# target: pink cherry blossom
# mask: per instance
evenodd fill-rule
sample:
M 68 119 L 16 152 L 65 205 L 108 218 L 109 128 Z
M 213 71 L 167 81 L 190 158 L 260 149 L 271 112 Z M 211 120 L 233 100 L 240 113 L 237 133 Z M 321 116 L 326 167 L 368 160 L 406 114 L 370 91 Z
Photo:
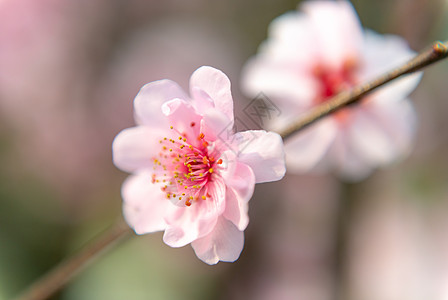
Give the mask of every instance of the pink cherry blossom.
M 241 253 L 244 242 L 243 232 L 248 224 L 248 203 L 253 193 L 255 183 L 267 182 L 281 179 L 285 172 L 283 145 L 280 135 L 271 132 L 257 131 L 233 132 L 233 104 L 229 80 L 224 73 L 211 67 L 201 67 L 190 77 L 190 97 L 174 81 L 162 80 L 149 83 L 142 88 L 134 100 L 135 118 L 138 125 L 124 130 L 117 135 L 113 143 L 113 160 L 117 167 L 132 174 L 123 184 L 122 190 L 124 217 L 138 235 L 164 230 L 163 242 L 173 247 L 181 247 L 190 243 L 199 258 L 209 264 L 215 264 L 219 261 L 235 261 Z
M 248 95 L 253 96 L 263 91 L 281 110 L 281 117 L 271 121 L 270 127 L 277 130 L 292 120 L 341 91 L 379 75 L 404 62 L 414 54 L 400 37 L 389 35 L 381 35 L 369 30 L 363 30 L 351 4 L 346 1 L 309 1 L 301 4 L 300 11 L 286 13 L 273 21 L 270 27 L 268 40 L 262 44 L 257 55 L 248 62 L 243 72 L 243 87 Z M 320 121 L 306 130 L 297 134 L 285 143 L 286 158 L 288 169 L 293 172 L 302 172 L 312 170 L 335 170 L 347 179 L 356 180 L 366 176 L 376 167 L 388 164 L 397 159 L 401 158 L 409 152 L 415 130 L 415 114 L 411 104 L 407 97 L 420 81 L 420 73 L 394 82 L 367 97 L 362 103 L 352 107 L 347 107 Z

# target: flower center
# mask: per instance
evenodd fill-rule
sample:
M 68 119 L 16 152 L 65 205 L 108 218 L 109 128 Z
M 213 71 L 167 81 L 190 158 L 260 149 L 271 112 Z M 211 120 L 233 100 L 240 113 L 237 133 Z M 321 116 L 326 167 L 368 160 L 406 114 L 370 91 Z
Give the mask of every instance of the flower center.
M 359 65 L 354 59 L 349 59 L 344 62 L 344 64 L 338 69 L 331 68 L 318 64 L 313 69 L 313 74 L 319 86 L 319 91 L 316 98 L 314 100 L 314 106 L 328 101 L 332 97 L 339 93 L 352 87 L 357 84 L 356 75 Z M 341 123 L 345 123 L 349 115 L 349 111 L 347 107 L 339 110 L 333 114 L 333 117 Z
M 211 199 L 211 195 L 208 191 L 208 183 L 212 181 L 216 170 L 217 165 L 222 164 L 222 159 L 215 160 L 219 156 L 219 152 L 215 148 L 213 142 L 208 142 L 202 132 L 194 140 L 189 140 L 185 134 L 181 134 L 171 126 L 172 131 L 173 130 L 180 135 L 175 139 L 165 137 L 159 141 L 161 149 L 157 157 L 153 157 L 154 169 L 155 171 L 152 176 L 152 183 L 162 183 L 162 191 L 166 194 L 166 198 L 182 205 L 190 206 L 194 201 Z M 194 128 L 194 122 L 190 125 Z

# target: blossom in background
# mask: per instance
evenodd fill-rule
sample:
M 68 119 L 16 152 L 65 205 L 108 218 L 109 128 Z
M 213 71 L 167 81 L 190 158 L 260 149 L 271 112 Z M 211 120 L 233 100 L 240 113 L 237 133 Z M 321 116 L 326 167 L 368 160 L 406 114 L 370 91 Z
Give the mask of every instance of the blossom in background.
M 136 127 L 126 129 L 119 133 L 113 143 L 113 160 L 117 167 L 132 174 L 124 183 L 122 189 L 124 217 L 138 235 L 164 230 L 164 242 L 173 247 L 180 247 L 191 243 L 196 255 L 207 264 L 214 264 L 220 261 L 235 261 L 239 256 L 244 244 L 243 232 L 248 224 L 248 203 L 253 193 L 255 183 L 267 182 L 281 179 L 285 172 L 283 145 L 280 135 L 271 132 L 257 131 L 233 132 L 233 104 L 229 79 L 220 71 L 210 67 L 201 67 L 190 77 L 190 97 L 174 82 L 166 79 L 149 83 L 141 89 L 134 102 Z
M 343 90 L 368 80 L 404 62 L 414 54 L 400 37 L 389 35 L 381 35 L 369 30 L 363 30 L 351 4 L 346 1 L 309 1 L 301 4 L 301 11 L 287 13 L 272 21 L 269 32 L 269 39 L 262 44 L 257 55 L 248 62 L 243 71 L 243 88 L 248 95 L 253 96 L 261 92 L 265 93 L 281 110 L 281 117 L 270 121 L 270 127 L 279 130 L 291 121 Z M 414 136 L 415 118 L 413 107 L 406 97 L 416 86 L 421 78 L 419 73 L 396 81 L 365 98 L 360 104 L 342 109 L 292 137 L 285 144 L 286 159 L 289 171 L 302 172 L 310 170 L 335 170 L 347 179 L 355 180 L 363 178 L 371 172 L 373 168 L 390 163 L 408 153 Z

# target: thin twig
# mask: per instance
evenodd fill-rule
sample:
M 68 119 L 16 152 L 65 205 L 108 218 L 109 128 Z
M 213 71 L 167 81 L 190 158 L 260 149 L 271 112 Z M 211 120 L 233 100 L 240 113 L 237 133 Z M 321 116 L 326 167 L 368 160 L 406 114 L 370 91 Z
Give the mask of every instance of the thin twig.
M 18 296 L 15 300 L 42 300 L 48 298 L 59 290 L 92 261 L 121 240 L 131 236 L 132 231 L 126 223 L 121 220 L 91 242 L 78 253 L 58 265 L 32 285 L 22 294 Z
M 349 91 L 345 91 L 338 94 L 320 105 L 315 107 L 302 118 L 292 124 L 279 133 L 284 139 L 291 137 L 294 133 L 303 129 L 320 119 L 348 105 L 359 101 L 364 96 L 371 92 L 375 89 L 401 76 L 422 70 L 423 68 L 447 57 L 448 55 L 448 42 L 443 42 L 437 41 L 428 49 L 423 51 L 405 64 L 382 75 L 369 82 L 356 86 Z

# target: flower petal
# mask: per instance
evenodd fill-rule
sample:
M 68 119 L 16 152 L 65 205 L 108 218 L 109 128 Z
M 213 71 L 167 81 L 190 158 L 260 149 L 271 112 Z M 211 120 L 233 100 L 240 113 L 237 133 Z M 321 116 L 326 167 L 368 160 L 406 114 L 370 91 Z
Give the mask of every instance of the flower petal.
M 136 127 L 128 128 L 121 131 L 115 138 L 112 145 L 113 161 L 116 166 L 122 170 L 128 172 L 135 172 L 139 170 L 152 169 L 153 165 L 152 157 L 159 152 L 160 147 L 158 142 L 162 135 L 162 131 L 143 126 L 138 126 Z
M 315 38 L 315 42 L 312 46 L 308 45 L 317 51 L 320 55 L 323 64 L 328 64 L 337 68 L 346 61 L 347 58 L 355 58 L 359 57 L 363 40 L 362 39 L 362 27 L 355 11 L 349 1 L 306 1 L 300 4 L 300 7 L 310 20 Z
M 309 66 L 310 61 L 310 57 L 313 57 L 315 53 L 314 47 L 306 47 L 303 45 L 311 45 L 314 41 L 315 37 L 313 34 L 312 28 L 308 18 L 304 13 L 293 11 L 284 14 L 274 19 L 269 26 L 269 35 L 270 39 L 262 44 L 259 49 L 259 53 L 265 58 L 269 57 L 272 62 L 281 64 L 285 67 L 289 66 L 293 67 L 291 69 Z
M 299 68 L 294 68 L 286 64 L 280 64 L 270 61 L 271 58 L 264 59 L 263 55 L 260 57 L 255 57 L 248 61 L 244 67 L 242 74 L 242 87 L 245 93 L 253 97 L 261 92 L 276 100 L 279 104 L 285 102 L 291 105 L 300 105 L 305 106 L 310 105 L 315 98 L 318 86 L 314 78 L 308 75 L 302 66 Z
M 213 99 L 204 91 L 200 88 L 195 86 L 190 88 L 190 94 L 192 99 L 192 103 L 199 114 L 204 115 L 209 109 L 214 108 L 215 108 L 215 105 Z
M 244 233 L 238 230 L 233 223 L 221 217 L 216 224 L 215 227 L 211 233 L 204 237 L 192 242 L 192 246 L 198 258 L 208 264 L 215 264 L 221 261 L 233 262 L 238 259 L 243 248 L 244 242 Z
M 252 131 L 248 131 L 236 133 L 235 136 L 240 145 L 238 159 L 243 163 L 249 166 L 253 171 L 255 175 L 255 181 L 258 183 L 273 181 L 281 179 L 285 173 L 285 157 L 282 138 L 276 133 L 259 130 L 254 130 Z
M 123 184 L 122 188 L 123 206 L 123 210 L 124 216 L 129 226 L 133 228 L 137 234 L 144 234 L 164 230 L 166 227 L 166 223 L 164 217 L 170 209 L 174 209 L 174 205 L 169 200 L 164 197 L 164 193 L 161 191 L 160 186 L 151 183 L 151 173 L 143 173 L 138 175 L 132 175 L 127 178 Z
M 179 207 L 170 215 L 165 218 L 168 225 L 165 231 L 163 239 L 166 244 L 172 247 L 181 247 L 186 245 L 197 239 L 207 235 L 212 230 L 216 223 L 218 218 L 223 212 L 225 208 L 225 186 L 223 180 L 218 177 L 208 184 L 208 192 L 212 197 L 205 200 L 200 199 L 189 207 Z
M 199 126 L 192 126 L 192 124 L 200 124 L 201 118 L 196 112 L 193 106 L 188 102 L 182 99 L 177 98 L 163 103 L 162 107 L 162 111 L 167 117 L 169 122 L 170 128 L 173 126 L 173 129 L 179 134 L 187 138 L 187 140 L 196 142 L 197 138 L 199 134 Z
M 165 79 L 152 82 L 147 84 L 141 88 L 134 101 L 135 118 L 137 123 L 149 126 L 153 128 L 165 128 L 169 126 L 167 119 L 161 112 L 162 104 L 173 99 L 178 98 L 187 100 L 189 98 L 178 84 L 170 80 Z
M 248 202 L 251 198 L 253 194 L 254 190 L 255 182 L 255 175 L 252 168 L 240 162 L 237 162 L 234 170 L 232 171 L 234 172 L 232 177 L 225 179 L 226 185 L 234 191 L 238 201 L 244 202 Z
M 249 222 L 248 210 L 249 206 L 248 204 L 248 200 L 245 201 L 239 198 L 236 191 L 231 188 L 227 188 L 226 195 L 226 207 L 224 212 L 223 217 L 232 222 L 239 230 L 244 231 L 246 228 Z
M 255 183 L 255 176 L 251 168 L 244 164 L 238 162 L 234 171 L 234 176 L 226 180 L 227 185 L 226 196 L 226 207 L 223 216 L 234 223 L 237 228 L 242 231 L 247 227 L 249 221 L 248 212 L 248 203 L 253 194 Z
M 349 137 L 354 148 L 368 162 L 375 165 L 383 165 L 388 163 L 409 153 L 415 130 L 416 116 L 410 102 L 405 99 L 401 101 L 379 102 L 374 101 L 376 99 L 369 99 L 373 101 L 367 101 L 354 115 L 353 125 L 348 130 Z
M 302 173 L 308 171 L 316 165 L 321 158 L 325 155 L 336 135 L 337 135 L 338 129 L 337 125 L 332 118 L 326 118 L 307 128 L 302 132 L 297 133 L 285 142 L 285 147 L 286 159 L 288 170 L 294 173 Z
M 206 140 L 211 141 L 222 140 L 226 140 L 233 135 L 233 120 L 231 120 L 223 113 L 215 109 L 209 109 L 203 117 L 201 121 L 201 131 L 205 136 Z
M 292 104 L 310 105 L 312 100 L 315 98 L 317 86 L 315 80 L 308 74 L 314 63 L 310 58 L 315 56 L 315 49 L 312 47 L 304 47 L 304 45 L 312 45 L 314 40 L 311 30 L 309 30 L 309 23 L 304 14 L 293 12 L 289 12 L 273 20 L 269 27 L 269 31 L 270 39 L 266 41 L 260 46 L 258 55 L 250 59 L 245 65 L 242 72 L 242 87 L 245 93 L 253 97 L 261 92 L 271 97 L 275 97 L 277 104 L 281 104 L 281 102 L 292 102 Z
M 182 247 L 203 236 L 209 233 L 215 225 L 218 216 L 206 218 L 199 213 L 197 207 L 192 205 L 192 207 L 178 207 L 176 213 L 171 215 L 168 223 L 172 222 L 172 224 L 168 224 L 163 237 L 163 241 L 168 245 L 172 247 Z M 201 219 L 195 218 L 197 217 L 201 217 Z
M 231 93 L 231 85 L 230 81 L 226 75 L 221 71 L 208 66 L 204 66 L 197 69 L 192 75 L 190 79 L 190 93 L 193 94 L 194 93 L 193 88 L 197 87 L 201 89 L 210 96 L 210 97 L 214 102 L 215 108 L 222 112 L 226 114 L 229 119 L 233 121 L 233 101 Z
M 373 167 L 367 160 L 363 158 L 361 153 L 355 149 L 351 143 L 353 141 L 348 138 L 348 131 L 338 131 L 325 156 L 323 156 L 321 161 L 319 161 L 315 168 L 318 172 L 322 170 L 327 171 L 330 169 L 334 170 L 343 178 L 348 181 L 355 182 L 363 179 L 369 175 L 372 171 Z

